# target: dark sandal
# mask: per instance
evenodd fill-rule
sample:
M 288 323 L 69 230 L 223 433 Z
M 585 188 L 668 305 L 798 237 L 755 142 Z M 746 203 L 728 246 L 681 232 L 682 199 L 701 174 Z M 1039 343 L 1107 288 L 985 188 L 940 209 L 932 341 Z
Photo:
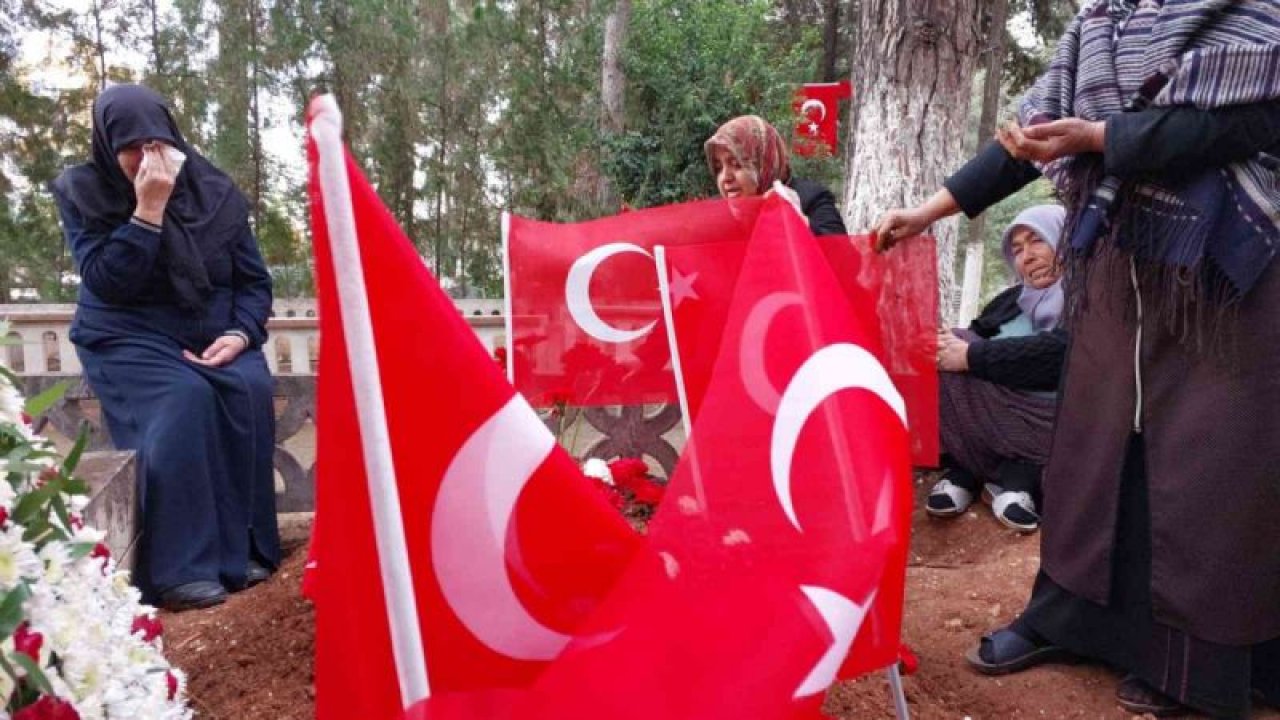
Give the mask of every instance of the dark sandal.
M 1051 644 L 1037 644 L 1008 627 L 983 635 L 979 644 L 966 653 L 966 659 L 975 670 L 986 675 L 1002 675 L 1017 672 L 1045 663 L 1075 663 L 1079 658 L 1065 649 Z
M 1129 674 L 1121 681 L 1116 691 L 1117 701 L 1124 710 L 1136 714 L 1148 714 L 1158 717 L 1174 717 L 1190 713 L 1191 709 L 1155 689 L 1135 675 Z

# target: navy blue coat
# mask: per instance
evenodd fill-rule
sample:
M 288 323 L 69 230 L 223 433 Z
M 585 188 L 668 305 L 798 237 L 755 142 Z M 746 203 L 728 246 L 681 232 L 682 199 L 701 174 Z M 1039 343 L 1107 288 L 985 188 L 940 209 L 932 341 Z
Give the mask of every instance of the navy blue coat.
M 267 338 L 266 325 L 271 305 L 271 280 L 247 221 L 228 242 L 208 245 L 222 248 L 203 260 L 213 289 L 202 311 L 181 310 L 163 264 L 160 232 L 128 221 L 108 233 L 89 230 L 73 203 L 60 196 L 58 204 L 66 240 L 82 280 L 71 335 L 88 381 L 101 403 L 104 421 L 117 447 L 138 451 L 143 531 L 135 579 L 150 602 L 166 589 L 194 581 L 217 581 L 232 589 L 242 586 L 250 558 L 272 568 L 280 562 L 272 463 L 274 445 L 273 382 L 261 349 Z M 249 348 L 225 367 L 204 367 L 184 359 L 182 350 L 200 353 L 227 330 L 241 330 L 252 340 Z

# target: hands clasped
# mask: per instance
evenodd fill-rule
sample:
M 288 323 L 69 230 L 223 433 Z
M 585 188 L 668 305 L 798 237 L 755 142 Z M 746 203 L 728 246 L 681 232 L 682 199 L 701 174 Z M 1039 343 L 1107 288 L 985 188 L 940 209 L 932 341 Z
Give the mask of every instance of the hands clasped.
M 995 137 L 1014 158 L 1042 163 L 1046 163 L 1066 156 L 1087 153 L 1102 153 L 1105 145 L 1105 122 L 1100 121 L 1094 122 L 1076 118 L 1066 118 L 1023 128 L 1013 123 L 1000 128 Z

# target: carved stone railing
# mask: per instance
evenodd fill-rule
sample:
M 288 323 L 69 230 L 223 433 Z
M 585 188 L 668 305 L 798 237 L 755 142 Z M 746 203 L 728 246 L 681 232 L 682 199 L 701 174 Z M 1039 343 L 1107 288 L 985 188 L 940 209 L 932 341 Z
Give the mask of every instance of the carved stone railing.
M 82 371 L 68 333 L 75 308 L 73 304 L 0 304 L 0 321 L 8 321 L 9 344 L 0 348 L 0 364 L 24 375 L 77 374 Z M 271 336 L 265 354 L 272 374 L 314 375 L 318 354 L 318 323 L 314 299 L 276 300 L 268 327 Z M 490 352 L 505 344 L 505 325 L 501 300 L 473 300 L 455 300 L 456 306 L 483 344 Z
M 278 301 L 270 325 L 267 358 L 275 379 L 276 432 L 274 457 L 278 511 L 283 512 L 311 511 L 314 507 L 315 417 L 315 369 L 318 358 L 318 326 L 313 301 Z M 24 381 L 24 393 L 29 397 L 61 381 L 69 381 L 63 400 L 36 421 L 36 429 L 65 447 L 85 423 L 89 428 L 89 450 L 111 450 L 110 439 L 102 426 L 98 402 L 82 377 L 74 349 L 66 338 L 74 305 L 0 305 L 0 320 L 8 320 L 10 335 L 20 338 L 22 344 L 0 347 L 0 363 L 14 369 Z M 647 456 L 655 470 L 670 478 L 684 440 L 677 406 L 656 406 L 571 409 L 563 422 L 546 421 L 572 453 L 581 457 Z M 492 314 L 501 309 L 501 301 L 457 301 L 459 309 L 488 350 L 505 345 L 503 316 Z

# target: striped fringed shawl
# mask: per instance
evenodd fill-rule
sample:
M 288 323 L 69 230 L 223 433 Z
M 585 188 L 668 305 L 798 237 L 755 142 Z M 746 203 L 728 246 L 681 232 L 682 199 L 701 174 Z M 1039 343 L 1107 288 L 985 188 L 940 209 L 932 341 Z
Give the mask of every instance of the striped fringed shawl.
M 1097 122 L 1115 113 L 1155 106 L 1186 105 L 1206 109 L 1280 99 L 1280 3 L 1275 0 L 1142 0 L 1136 4 L 1105 0 L 1094 0 L 1076 17 L 1059 43 L 1050 66 L 1025 97 L 1018 116 L 1023 127 L 1071 116 Z M 1161 177 L 1158 182 L 1128 182 L 1104 175 L 1099 156 L 1070 156 L 1050 163 L 1041 169 L 1055 183 L 1072 213 L 1067 230 L 1071 243 L 1062 243 L 1069 259 L 1085 258 L 1098 238 L 1109 238 L 1127 255 L 1162 266 L 1174 281 L 1163 285 L 1172 293 L 1189 286 L 1197 298 L 1207 293 L 1229 305 L 1252 289 L 1280 246 L 1280 159 L 1261 153 L 1249 161 L 1209 169 L 1189 178 Z M 1188 298 L 1165 298 L 1171 306 L 1185 306 Z M 1203 282 L 1186 282 L 1191 271 L 1199 274 Z

